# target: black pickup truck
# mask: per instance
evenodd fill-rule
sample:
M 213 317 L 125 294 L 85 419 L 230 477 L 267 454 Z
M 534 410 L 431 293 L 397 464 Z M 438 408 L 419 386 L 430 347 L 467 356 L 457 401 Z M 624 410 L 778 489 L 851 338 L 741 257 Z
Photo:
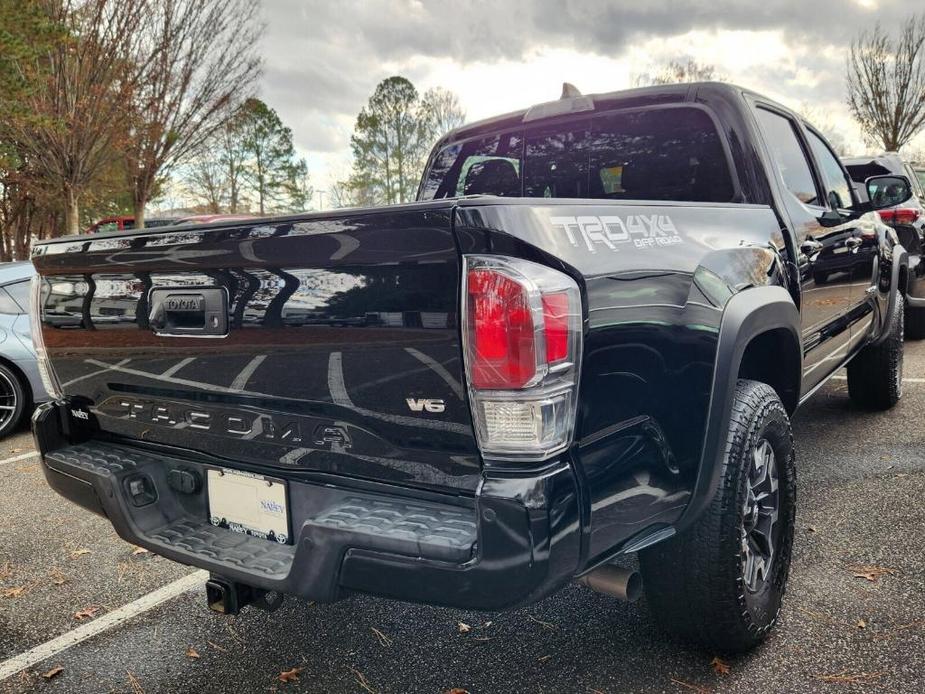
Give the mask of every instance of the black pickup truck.
M 32 422 L 48 483 L 62 495 L 109 519 L 124 539 L 212 574 L 206 593 L 213 609 L 232 614 L 248 603 L 272 610 L 286 593 L 327 602 L 353 591 L 461 608 L 497 610 L 533 603 L 574 580 L 630 600 L 640 593 L 640 574 L 619 562 L 637 552 L 648 602 L 660 624 L 711 647 L 735 652 L 758 644 L 777 620 L 792 555 L 796 486 L 790 414 L 846 363 L 850 396 L 861 408 L 888 409 L 901 396 L 906 253 L 867 202 L 858 202 L 843 167 L 818 132 L 786 108 L 741 88 L 704 82 L 583 97 L 569 89 L 562 99 L 458 129 L 436 144 L 414 204 L 57 239 L 35 245 L 34 335 L 52 402 L 39 407 Z

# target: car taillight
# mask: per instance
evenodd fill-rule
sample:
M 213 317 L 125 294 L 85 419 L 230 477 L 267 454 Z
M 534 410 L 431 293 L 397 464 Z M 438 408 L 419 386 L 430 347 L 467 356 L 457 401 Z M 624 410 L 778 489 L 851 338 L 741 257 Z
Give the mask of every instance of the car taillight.
M 896 224 L 909 225 L 917 221 L 920 215 L 920 210 L 913 208 L 892 208 L 890 209 L 880 210 L 878 213 L 883 221 L 888 224 Z
M 62 398 L 62 391 L 47 356 L 44 343 L 42 328 L 42 310 L 44 302 L 43 292 L 46 285 L 45 280 L 37 274 L 32 277 L 30 311 L 30 327 L 33 346 L 36 353 L 38 370 L 47 393 L 54 399 Z
M 569 276 L 536 263 L 510 257 L 466 255 L 464 259 L 463 322 L 464 352 L 473 417 L 480 448 L 487 457 L 509 460 L 543 460 L 568 447 L 574 429 L 581 336 L 581 306 L 578 286 Z

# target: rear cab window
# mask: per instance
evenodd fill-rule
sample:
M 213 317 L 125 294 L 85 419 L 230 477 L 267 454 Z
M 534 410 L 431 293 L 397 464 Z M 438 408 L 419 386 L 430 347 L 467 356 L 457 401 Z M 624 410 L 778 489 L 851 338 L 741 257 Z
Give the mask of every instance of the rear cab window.
M 720 135 L 710 115 L 703 108 L 686 106 L 651 108 L 612 112 L 565 123 L 536 125 L 507 133 L 452 143 L 436 153 L 422 187 L 421 200 L 483 194 L 512 197 L 665 200 L 704 202 L 730 202 L 736 196 L 731 167 Z

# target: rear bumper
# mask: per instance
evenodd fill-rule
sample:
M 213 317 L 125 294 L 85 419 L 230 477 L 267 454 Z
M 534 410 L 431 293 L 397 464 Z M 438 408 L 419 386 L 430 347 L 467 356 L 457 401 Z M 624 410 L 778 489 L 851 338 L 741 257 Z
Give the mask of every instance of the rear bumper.
M 476 498 L 419 498 L 407 489 L 380 485 L 374 488 L 347 477 L 335 482 L 302 481 L 291 475 L 287 485 L 293 543 L 284 545 L 210 525 L 204 483 L 194 492 L 180 492 L 167 482 L 170 471 L 182 469 L 205 481 L 205 470 L 218 464 L 186 457 L 182 451 L 165 451 L 91 438 L 79 431 L 61 403 L 45 403 L 33 415 L 33 430 L 48 484 L 64 497 L 109 519 L 121 537 L 165 557 L 244 584 L 324 602 L 335 600 L 348 591 L 359 591 L 409 601 L 483 610 L 507 609 L 538 600 L 573 578 L 581 552 L 577 489 L 571 466 L 563 460 L 527 477 L 486 473 Z M 153 488 L 157 499 L 139 506 L 128 491 L 131 481 L 142 478 Z

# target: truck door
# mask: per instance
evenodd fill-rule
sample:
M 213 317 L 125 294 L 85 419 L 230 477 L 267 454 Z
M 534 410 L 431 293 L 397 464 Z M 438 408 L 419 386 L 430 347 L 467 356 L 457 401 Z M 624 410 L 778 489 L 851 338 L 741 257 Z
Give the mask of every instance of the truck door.
M 826 202 L 819 177 L 815 174 L 800 127 L 789 115 L 772 107 L 759 104 L 755 109 L 772 164 L 770 175 L 776 174 L 784 209 L 795 235 L 802 294 L 801 316 L 804 357 L 803 394 L 820 382 L 847 352 L 850 334 L 851 282 L 854 258 L 851 253 L 853 226 L 844 224 Z
M 879 241 L 876 228 L 860 222 L 849 176 L 824 139 L 811 129 L 807 129 L 806 134 L 821 177 L 828 206 L 837 223 L 851 231 L 845 243 L 851 286 L 851 337 L 851 346 L 865 339 L 870 330 L 873 319 L 875 273 L 879 254 Z

